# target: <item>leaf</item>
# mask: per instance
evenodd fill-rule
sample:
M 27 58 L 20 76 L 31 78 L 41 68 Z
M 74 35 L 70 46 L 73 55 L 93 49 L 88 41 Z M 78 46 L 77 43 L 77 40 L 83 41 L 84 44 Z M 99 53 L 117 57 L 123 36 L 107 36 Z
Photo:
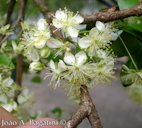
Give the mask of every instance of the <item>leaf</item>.
M 10 25 L 8 24 L 9 25 L 2 26 L 0 29 L 0 34 L 4 35 L 8 35 L 12 34 L 12 30 L 10 30 Z
M 140 55 L 142 52 L 142 45 L 141 41 L 137 38 L 138 37 L 134 35 L 132 31 L 124 31 L 121 35 L 121 37 L 123 40 L 129 51 L 132 55 L 133 56 Z M 111 47 L 115 53 L 118 57 L 126 56 L 128 55 L 120 39 L 119 38 L 114 42 L 113 42 Z
M 36 75 L 30 80 L 34 83 L 41 83 L 42 81 L 41 77 L 38 75 Z
M 139 0 L 117 0 L 117 2 L 119 6 L 120 9 L 125 9 L 133 7 L 139 3 Z
M 0 55 L 0 65 L 10 67 L 8 68 L 14 69 L 15 67 L 11 60 L 12 59 L 7 56 L 3 54 L 4 55 Z
M 62 116 L 63 110 L 59 107 L 57 107 L 53 109 L 52 111 L 53 115 L 54 113 L 56 117 L 59 118 Z

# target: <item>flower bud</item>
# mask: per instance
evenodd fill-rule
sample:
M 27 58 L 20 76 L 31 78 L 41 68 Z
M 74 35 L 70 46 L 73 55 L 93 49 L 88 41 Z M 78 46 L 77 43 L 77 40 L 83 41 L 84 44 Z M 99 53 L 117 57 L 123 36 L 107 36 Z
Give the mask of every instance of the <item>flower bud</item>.
M 43 64 L 42 64 L 39 62 L 32 62 L 29 67 L 29 68 L 31 72 L 35 72 L 39 71 L 43 69 Z
M 45 48 L 41 49 L 40 54 L 42 58 L 46 58 L 50 55 L 51 51 L 48 47 L 43 47 Z

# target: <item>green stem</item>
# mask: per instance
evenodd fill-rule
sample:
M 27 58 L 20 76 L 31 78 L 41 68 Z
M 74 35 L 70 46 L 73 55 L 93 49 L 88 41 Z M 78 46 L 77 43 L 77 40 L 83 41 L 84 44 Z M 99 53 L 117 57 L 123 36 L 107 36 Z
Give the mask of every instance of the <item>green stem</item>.
M 122 38 L 119 36 L 120 39 L 125 49 L 128 54 L 128 55 L 130 58 L 136 70 L 138 70 L 138 68 L 134 60 L 129 51 Z

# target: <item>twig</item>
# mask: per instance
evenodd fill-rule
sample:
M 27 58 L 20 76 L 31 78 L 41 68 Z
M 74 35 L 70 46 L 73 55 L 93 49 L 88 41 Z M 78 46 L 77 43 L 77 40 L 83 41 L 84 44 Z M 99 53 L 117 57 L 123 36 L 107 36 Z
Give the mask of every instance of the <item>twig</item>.
M 8 7 L 7 12 L 6 19 L 4 23 L 4 25 L 8 24 L 10 22 L 12 14 L 13 13 L 16 1 L 15 0 L 11 0 Z M 0 42 L 6 37 L 3 35 L 1 36 L 0 37 Z
M 5 25 L 9 23 L 13 12 L 14 10 L 15 5 L 16 1 L 17 0 L 11 0 L 8 7 L 6 18 L 6 20 L 4 24 Z
M 21 22 L 22 21 L 23 21 L 25 13 L 25 11 L 27 0 L 19 0 L 20 3 L 19 8 L 20 8 L 17 20 L 16 21 L 12 27 L 11 28 L 13 31 Z M 7 35 L 0 41 L 0 45 L 2 45 L 2 43 L 6 41 L 8 39 L 9 35 Z
M 80 89 L 81 93 L 80 106 L 77 111 L 67 123 L 65 126 L 65 128 L 73 128 L 77 126 L 77 125 L 81 123 L 81 121 L 87 117 L 88 118 L 90 123 L 92 127 L 93 128 L 102 128 L 101 122 L 97 111 L 95 106 L 92 101 L 91 96 L 90 98 L 89 92 L 86 86 L 84 85 L 82 85 L 81 87 L 81 91 Z
M 16 83 L 18 86 L 22 86 L 22 81 L 23 67 L 23 57 L 20 53 L 17 57 L 17 61 L 16 74 Z M 20 9 L 18 17 L 14 27 L 15 27 L 20 24 L 20 22 L 24 20 L 26 6 L 27 0 L 20 0 L 20 6 L 19 7 Z M 17 101 L 17 97 L 20 93 L 22 91 L 16 91 L 15 96 L 15 101 Z
M 132 8 L 128 9 L 126 9 L 118 11 L 106 13 L 107 12 L 100 12 L 93 15 L 84 16 L 84 24 L 89 24 L 87 23 L 93 22 L 95 23 L 97 21 L 108 22 L 116 20 L 122 19 L 133 16 L 142 16 L 142 3 L 140 3 L 140 4 Z
M 52 22 L 53 15 L 52 14 L 49 10 L 47 5 L 45 1 L 46 0 L 34 0 L 34 1 L 39 8 L 42 13 L 46 19 L 49 24 Z

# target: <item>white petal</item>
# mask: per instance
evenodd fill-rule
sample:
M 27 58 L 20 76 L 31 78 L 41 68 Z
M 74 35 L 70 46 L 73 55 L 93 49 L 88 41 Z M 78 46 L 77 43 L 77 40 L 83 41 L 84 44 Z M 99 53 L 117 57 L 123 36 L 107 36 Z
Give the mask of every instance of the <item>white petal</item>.
M 55 27 L 58 28 L 62 28 L 63 26 L 62 22 L 61 22 L 57 19 L 54 18 L 52 22 Z
M 37 26 L 38 30 L 45 30 L 47 26 L 47 24 L 45 20 L 46 19 L 39 19 L 37 23 Z
M 56 68 L 55 64 L 53 60 L 52 59 L 49 63 L 49 67 L 54 71 L 56 70 Z
M 71 65 L 75 64 L 75 58 L 73 54 L 69 52 L 66 52 L 65 55 L 64 60 L 66 64 Z
M 117 40 L 117 39 L 121 34 L 123 31 L 119 30 L 121 31 L 115 32 L 117 33 L 112 32 L 111 35 L 112 35 L 112 39 L 110 40 L 114 41 Z
M 58 64 L 58 68 L 62 71 L 64 71 L 66 69 L 66 65 L 65 64 L 61 59 Z
M 75 29 L 77 28 L 72 27 L 68 27 L 67 30 L 67 32 L 71 37 L 76 38 L 78 35 L 79 30 Z
M 5 78 L 7 79 L 4 79 L 2 84 L 4 85 L 2 86 L 9 87 L 13 84 L 13 79 L 9 78 Z
M 84 37 L 80 39 L 79 40 L 79 46 L 83 49 L 87 48 L 91 45 L 91 41 L 87 38 L 89 37 Z
M 72 18 L 75 23 L 78 24 L 82 23 L 84 20 L 85 19 L 81 16 L 77 14 L 78 15 L 76 15 Z
M 66 15 L 65 11 L 59 10 L 57 12 L 56 10 L 55 17 L 59 20 L 66 20 L 67 18 L 67 13 Z
M 99 21 L 97 21 L 96 24 L 96 28 L 100 31 L 104 31 L 105 27 L 105 24 Z
M 59 48 L 63 46 L 63 43 L 60 41 L 56 39 L 52 38 L 50 38 L 47 42 L 47 46 L 50 48 Z
M 38 61 L 39 60 L 39 56 L 38 51 L 32 48 L 30 49 L 29 47 L 28 51 L 27 56 L 29 59 L 29 60 L 34 61 Z
M 75 55 L 77 65 L 80 66 L 84 64 L 86 62 L 87 58 L 86 53 L 82 51 L 78 53 Z

